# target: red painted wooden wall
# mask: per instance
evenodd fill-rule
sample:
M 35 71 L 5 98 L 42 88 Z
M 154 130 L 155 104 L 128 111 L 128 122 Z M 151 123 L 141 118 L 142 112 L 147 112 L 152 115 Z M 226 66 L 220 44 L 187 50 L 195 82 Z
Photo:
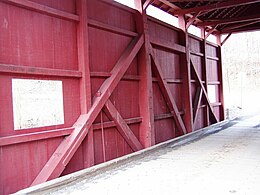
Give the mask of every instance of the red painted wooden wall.
M 185 37 L 185 32 L 155 19 L 140 15 L 138 11 L 127 8 L 115 3 L 98 0 L 35 0 L 28 2 L 21 0 L 0 2 L 0 126 L 0 194 L 8 194 L 55 177 L 68 174 L 133 152 L 173 138 L 209 125 L 219 120 L 223 120 L 223 102 L 220 47 L 190 35 Z M 13 119 L 12 92 L 12 78 L 38 79 L 45 80 L 61 80 L 63 84 L 64 124 L 60 125 L 20 130 L 14 130 Z M 216 96 L 217 102 L 209 105 L 200 83 L 201 82 L 206 92 L 208 84 L 216 86 Z M 77 120 L 81 115 L 90 128 L 82 127 L 80 133 L 84 131 L 88 134 L 76 139 L 73 132 L 77 135 Z M 58 164 L 53 169 L 52 175 L 48 175 L 44 169 L 45 164 L 54 162 Z M 66 149 L 63 145 L 66 140 L 71 140 L 79 145 Z M 50 159 L 57 154 L 58 145 L 62 149 L 61 156 L 67 160 Z M 120 68 L 129 64 L 125 72 Z M 118 70 L 122 71 L 123 77 L 119 76 Z M 214 111 L 216 119 L 211 112 L 211 106 Z M 119 82 L 115 81 L 118 75 Z

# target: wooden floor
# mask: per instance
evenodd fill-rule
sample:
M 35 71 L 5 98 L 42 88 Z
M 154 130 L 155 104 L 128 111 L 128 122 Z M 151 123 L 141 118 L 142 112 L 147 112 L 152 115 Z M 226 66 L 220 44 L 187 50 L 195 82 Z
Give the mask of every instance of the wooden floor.
M 90 178 L 79 180 L 73 183 L 60 186 L 50 193 L 51 194 L 109 194 L 152 194 L 161 195 L 165 194 L 206 195 L 210 194 L 223 195 L 227 194 L 244 195 L 260 194 L 260 116 L 253 116 L 233 121 L 233 125 L 225 129 L 195 141 L 176 147 L 172 145 L 154 151 L 145 155 L 141 158 L 98 174 Z

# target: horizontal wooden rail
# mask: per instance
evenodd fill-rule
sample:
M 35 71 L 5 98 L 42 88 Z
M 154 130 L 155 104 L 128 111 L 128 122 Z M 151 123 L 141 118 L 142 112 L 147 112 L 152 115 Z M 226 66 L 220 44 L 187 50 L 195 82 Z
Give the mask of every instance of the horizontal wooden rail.
M 93 130 L 98 130 L 102 128 L 102 124 L 103 126 L 103 128 L 107 128 L 116 127 L 116 123 L 113 121 L 110 121 L 106 122 L 102 123 L 104 124 L 98 123 L 93 124 Z M 141 123 L 142 121 L 142 117 L 137 117 L 133 118 L 125 119 L 125 121 L 128 125 L 133 124 Z
M 220 85 L 221 84 L 220 81 L 208 81 L 208 85 Z M 199 81 L 193 80 L 191 80 L 191 83 L 195 83 Z M 202 81 L 203 84 L 205 84 L 205 81 Z
M 168 50 L 172 51 L 172 52 L 185 53 L 186 51 L 185 47 L 176 43 L 170 42 L 162 42 L 161 40 L 159 41 L 160 40 L 151 39 L 151 44 L 154 46 L 160 47 Z
M 54 130 L 45 131 L 32 133 L 22 134 L 10 136 L 4 137 L 0 137 L 0 146 L 4 146 L 21 143 L 36 141 L 40 140 L 53 138 L 58 137 L 66 136 L 71 134 L 74 129 L 75 128 L 69 127 L 71 128 L 67 128 Z M 20 131 L 22 131 L 21 129 Z
M 216 102 L 211 104 L 213 105 L 211 106 L 216 107 L 221 106 L 223 104 L 220 102 Z
M 82 74 L 80 71 L 66 70 L 58 69 L 42 68 L 26 66 L 13 65 L 7 64 L 0 64 L 0 73 L 20 74 L 35 75 L 49 76 L 66 77 L 82 78 Z
M 207 59 L 218 61 L 220 59 L 218 57 L 206 56 Z
M 191 83 L 197 83 L 198 81 L 193 79 L 192 78 Z M 205 84 L 205 81 L 202 81 L 203 84 Z
M 202 57 L 204 56 L 204 54 L 199 52 L 191 51 L 189 52 L 193 55 L 194 55 Z
M 70 128 L 68 128 L 53 130 L 39 132 L 31 133 L 16 135 L 4 137 L 0 137 L 0 146 L 5 146 L 15 144 L 22 143 L 47 139 L 58 137 L 66 136 L 71 134 L 74 128 L 72 127 Z M 110 121 L 106 122 L 102 123 L 104 124 L 99 123 L 93 124 L 93 128 L 94 130 L 98 130 L 102 128 L 102 124 L 103 126 L 103 128 L 107 128 L 116 127 L 116 125 L 114 121 Z M 125 121 L 128 125 L 141 123 L 142 121 L 142 117 L 134 117 L 136 118 L 131 118 L 125 119 Z
M 88 19 L 88 25 L 92 27 L 98 28 L 99 29 L 108 31 L 114 33 L 127 36 L 134 37 L 138 36 L 139 35 L 135 32 L 134 32 L 127 30 L 112 26 L 98 21 L 96 21 L 92 19 Z
M 172 83 L 177 84 L 182 84 L 183 80 L 181 79 L 165 79 L 166 82 L 170 84 Z M 155 77 L 153 77 L 152 80 L 154 82 L 158 82 L 158 79 Z
M 157 120 L 162 120 L 170 118 L 174 117 L 173 116 L 173 114 L 171 113 L 167 113 L 163 114 L 155 115 L 154 118 L 155 122 Z M 179 111 L 180 115 L 184 115 L 184 111 L 182 110 L 183 111 Z
M 170 83 L 178 84 L 182 84 L 183 82 L 183 80 L 181 79 L 165 79 L 167 83 L 172 84 Z
M 112 75 L 110 72 L 91 72 L 90 75 L 91 77 L 95 77 L 108 78 Z M 127 80 L 140 81 L 140 76 L 136 75 L 124 75 L 122 78 L 122 80 Z
M 27 0 L 3 0 L 3 2 L 11 4 L 16 6 L 19 7 L 34 11 L 40 13 L 59 18 L 72 21 L 79 21 L 79 16 L 71 13 L 66 12 L 53 8 L 43 5 Z
M 219 81 L 209 81 L 208 84 L 211 85 L 220 85 L 222 83 Z
M 221 102 L 214 102 L 216 103 L 211 103 L 211 106 L 214 107 L 218 107 L 222 105 Z M 204 104 L 202 105 L 200 105 L 199 108 L 205 108 L 207 106 Z

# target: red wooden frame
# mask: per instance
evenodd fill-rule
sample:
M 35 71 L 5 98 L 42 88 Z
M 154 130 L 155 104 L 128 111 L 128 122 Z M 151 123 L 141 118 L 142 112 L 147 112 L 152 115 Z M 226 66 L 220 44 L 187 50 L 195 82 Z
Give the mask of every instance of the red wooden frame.
M 146 9 L 154 0 L 135 0 L 136 10 L 132 10 L 110 0 L 99 1 L 93 0 L 57 1 L 43 0 L 43 4 L 24 0 L 7 0 L 0 3 L 0 6 L 7 7 L 11 13 L 16 12 L 25 20 L 32 20 L 32 29 L 19 29 L 16 22 L 6 16 L 12 28 L 0 28 L 0 34 L 10 42 L 0 46 L 1 51 L 0 58 L 0 84 L 6 86 L 0 89 L 0 147 L 1 151 L 0 168 L 4 170 L 11 169 L 5 161 L 16 160 L 22 157 L 24 162 L 9 173 L 0 172 L 0 194 L 12 193 L 19 189 L 38 184 L 63 175 L 92 166 L 96 164 L 152 146 L 157 143 L 194 131 L 199 128 L 224 119 L 223 104 L 221 58 L 220 47 L 188 34 L 187 27 L 195 21 L 196 17 L 187 21 L 184 15 L 179 17 L 181 29 L 171 26 L 146 15 Z M 13 131 L 12 95 L 11 82 L 12 78 L 50 79 L 63 81 L 65 121 L 63 125 L 30 129 L 18 131 Z M 219 101 L 213 104 L 209 102 L 207 95 L 207 84 L 218 86 L 217 96 Z M 28 40 L 24 41 L 23 36 L 32 40 L 38 44 L 29 43 L 32 50 L 28 49 Z M 218 72 L 210 68 L 208 61 L 212 61 Z M 69 43 L 72 48 L 64 48 L 62 43 Z M 20 48 L 27 48 L 18 55 L 18 43 Z M 174 5 L 164 0 L 159 0 L 170 6 Z M 41 29 L 40 23 L 46 24 L 45 28 Z M 16 172 L 20 172 L 19 178 L 15 178 Z M 50 52 L 51 56 L 41 54 L 46 52 Z M 101 14 L 94 14 L 99 9 Z M 194 56 L 200 60 L 193 61 Z M 7 13 L 3 10 L 0 16 Z M 9 34 L 14 34 L 10 39 Z M 205 123 L 204 118 L 208 118 Z

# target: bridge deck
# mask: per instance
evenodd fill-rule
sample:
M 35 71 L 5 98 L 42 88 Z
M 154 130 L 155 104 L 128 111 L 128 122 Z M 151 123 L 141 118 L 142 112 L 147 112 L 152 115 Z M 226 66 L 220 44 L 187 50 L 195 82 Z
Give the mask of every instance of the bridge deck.
M 194 194 L 204 195 L 213 194 L 223 195 L 226 194 L 259 194 L 260 190 L 260 115 L 253 117 L 235 121 L 237 123 L 223 130 L 200 139 L 174 148 L 171 144 L 164 148 L 162 148 L 145 155 L 141 158 L 98 174 L 93 177 L 84 179 L 73 183 L 61 186 L 50 194 L 149 194 L 154 194 L 158 195 L 167 194 Z

